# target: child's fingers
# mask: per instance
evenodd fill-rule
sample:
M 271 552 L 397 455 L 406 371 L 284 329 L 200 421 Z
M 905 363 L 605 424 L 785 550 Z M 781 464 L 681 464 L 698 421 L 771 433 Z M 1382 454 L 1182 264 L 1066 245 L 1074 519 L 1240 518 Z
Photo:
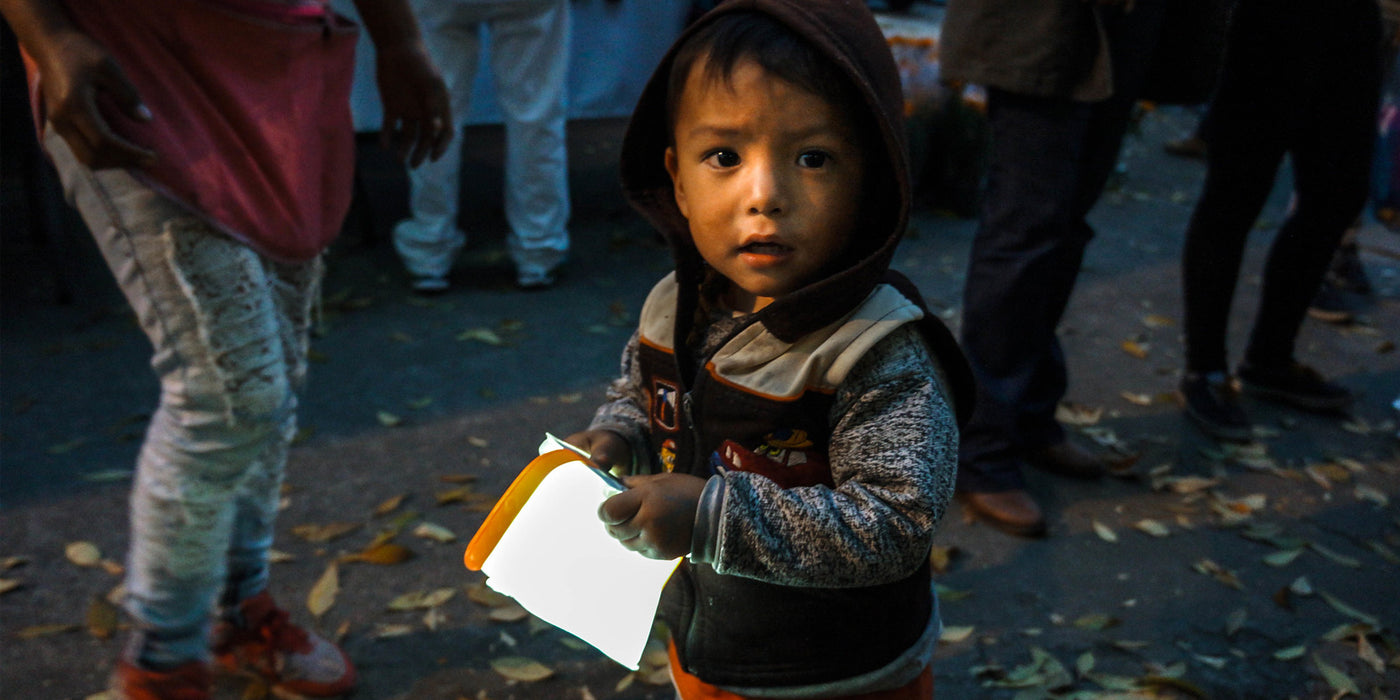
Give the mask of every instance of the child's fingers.
M 637 493 L 632 491 L 626 491 L 609 498 L 600 505 L 598 511 L 598 517 L 605 525 L 607 531 L 613 538 L 623 542 L 634 539 L 641 535 L 641 530 L 633 520 L 641 507 L 641 499 Z

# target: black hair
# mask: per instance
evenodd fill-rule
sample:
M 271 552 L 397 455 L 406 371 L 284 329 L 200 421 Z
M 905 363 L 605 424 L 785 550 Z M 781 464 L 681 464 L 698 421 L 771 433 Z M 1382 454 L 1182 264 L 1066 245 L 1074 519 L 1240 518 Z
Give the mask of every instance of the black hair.
M 667 102 L 668 132 L 673 135 L 678 107 L 688 76 L 697 62 L 704 61 L 705 80 L 727 82 L 740 60 L 753 60 L 766 72 L 817 96 L 845 112 L 862 101 L 852 82 L 831 59 L 819 52 L 813 44 L 768 15 L 755 12 L 735 12 L 717 18 L 688 38 L 674 55 L 668 78 Z M 869 120 L 862 114 L 848 114 L 854 125 L 861 126 Z M 856 133 L 867 133 L 861 128 Z

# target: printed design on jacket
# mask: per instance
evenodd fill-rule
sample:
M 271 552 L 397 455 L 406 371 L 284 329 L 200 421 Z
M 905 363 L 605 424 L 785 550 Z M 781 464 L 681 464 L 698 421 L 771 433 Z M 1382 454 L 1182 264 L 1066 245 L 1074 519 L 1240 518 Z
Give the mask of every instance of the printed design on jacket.
M 653 378 L 650 401 L 651 422 L 658 428 L 664 432 L 673 433 L 678 431 L 679 389 L 676 384 L 661 378 Z
M 834 487 L 827 456 L 816 448 L 805 431 L 797 429 L 782 429 L 764 435 L 761 443 L 750 449 L 731 440 L 725 440 L 711 456 L 710 465 L 715 473 L 722 475 L 731 470 L 753 473 L 766 477 L 784 488 L 822 484 Z
M 659 457 L 665 472 L 668 473 L 674 472 L 676 464 L 677 454 L 677 445 L 674 439 L 667 438 L 662 443 L 659 453 Z

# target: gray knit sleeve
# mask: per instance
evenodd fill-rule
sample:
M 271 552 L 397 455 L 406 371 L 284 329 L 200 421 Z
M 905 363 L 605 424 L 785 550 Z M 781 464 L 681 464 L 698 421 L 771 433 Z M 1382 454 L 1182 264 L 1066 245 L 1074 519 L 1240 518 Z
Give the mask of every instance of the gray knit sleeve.
M 609 430 L 617 433 L 626 439 L 633 453 L 633 464 L 632 473 L 649 473 L 653 471 L 650 447 L 646 432 L 648 425 L 647 400 L 643 392 L 641 373 L 637 360 L 640 345 L 639 332 L 634 332 L 623 350 L 620 375 L 611 382 L 606 392 L 605 401 L 596 411 L 589 428 Z
M 700 513 L 701 517 L 718 517 L 718 528 L 707 528 L 717 540 L 696 549 L 720 572 L 783 584 L 814 587 L 857 587 L 890 582 L 908 575 L 928 556 L 935 529 L 951 498 L 957 466 L 958 428 L 940 372 L 913 324 L 905 325 L 880 342 L 859 361 L 837 391 L 830 417 L 833 428 L 829 456 L 835 487 L 817 486 L 783 489 L 764 477 L 737 471 L 726 473 L 719 513 Z

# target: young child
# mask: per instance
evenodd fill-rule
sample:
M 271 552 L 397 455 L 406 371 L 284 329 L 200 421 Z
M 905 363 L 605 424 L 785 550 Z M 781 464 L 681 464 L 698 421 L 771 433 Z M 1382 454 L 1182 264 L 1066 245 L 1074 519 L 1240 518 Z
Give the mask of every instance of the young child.
M 909 281 L 886 269 L 907 221 L 909 196 L 898 74 L 882 34 L 864 4 L 826 0 L 747 0 L 723 3 L 685 31 L 646 86 L 624 140 L 622 162 L 624 186 L 632 204 L 671 240 L 677 268 L 651 291 L 623 357 L 623 372 L 587 430 L 569 437 L 603 466 L 629 470 L 628 490 L 606 501 L 598 513 L 611 534 L 629 548 L 659 559 L 687 556 L 666 588 L 661 614 L 671 630 L 672 675 L 680 698 L 931 698 L 931 659 L 940 629 L 927 562 L 934 530 L 953 491 L 960 417 L 971 409 L 971 377 L 951 335 L 924 307 Z

